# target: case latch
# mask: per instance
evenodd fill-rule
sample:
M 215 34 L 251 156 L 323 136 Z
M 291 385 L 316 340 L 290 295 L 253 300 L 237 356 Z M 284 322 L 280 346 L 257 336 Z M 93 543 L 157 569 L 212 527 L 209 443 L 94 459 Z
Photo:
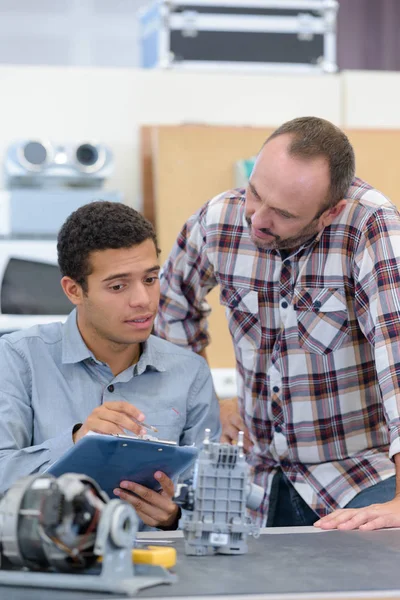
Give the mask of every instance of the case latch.
M 188 37 L 193 38 L 197 36 L 198 34 L 197 24 L 198 14 L 196 11 L 183 11 L 182 14 L 183 25 L 182 30 L 182 37 Z
M 302 41 L 312 41 L 314 36 L 312 24 L 313 24 L 314 17 L 308 13 L 299 13 L 298 17 L 299 29 L 297 38 Z

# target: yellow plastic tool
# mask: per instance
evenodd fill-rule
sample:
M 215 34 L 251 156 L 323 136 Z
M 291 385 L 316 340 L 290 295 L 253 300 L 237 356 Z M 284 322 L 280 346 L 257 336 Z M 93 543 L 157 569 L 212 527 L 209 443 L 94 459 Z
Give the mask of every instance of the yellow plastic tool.
M 156 546 L 150 545 L 142 548 L 134 548 L 132 551 L 132 561 L 136 564 L 145 564 L 161 566 L 167 569 L 173 568 L 176 564 L 176 549 L 172 547 Z M 98 562 L 102 562 L 102 557 L 98 557 Z
M 135 564 L 147 564 L 161 566 L 168 569 L 174 567 L 176 564 L 176 549 L 172 547 L 154 546 L 149 545 L 145 548 L 136 548 L 132 550 L 132 559 Z

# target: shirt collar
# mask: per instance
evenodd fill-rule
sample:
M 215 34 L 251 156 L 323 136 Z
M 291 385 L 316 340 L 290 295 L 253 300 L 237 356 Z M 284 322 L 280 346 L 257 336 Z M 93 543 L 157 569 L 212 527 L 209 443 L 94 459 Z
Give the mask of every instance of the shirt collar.
M 86 345 L 79 331 L 77 323 L 77 312 L 75 308 L 68 317 L 63 326 L 62 345 L 62 360 L 63 364 L 72 364 L 81 362 L 88 359 L 92 359 L 96 362 L 99 362 Z M 150 336 L 148 340 L 142 344 L 142 352 L 138 363 L 124 372 L 132 376 L 132 372 L 137 375 L 144 373 L 147 369 L 162 372 L 166 371 L 164 355 L 157 352 L 154 341 L 154 336 Z
M 146 342 L 142 343 L 142 352 L 140 358 L 138 362 L 135 366 L 136 372 L 139 375 L 146 371 L 147 369 L 161 372 L 165 372 L 167 370 L 165 358 L 164 357 L 165 355 L 158 352 L 155 346 L 155 338 L 151 335 Z
M 62 360 L 63 364 L 72 364 L 80 362 L 89 358 L 95 359 L 92 352 L 88 349 L 79 331 L 77 324 L 77 312 L 75 308 L 70 314 L 63 326 L 62 343 Z
M 147 371 L 152 371 L 165 372 L 167 369 L 165 362 L 164 355 L 160 354 L 155 347 L 154 336 L 151 336 L 146 342 L 142 343 L 142 351 L 138 363 L 128 368 L 116 377 L 116 381 L 123 383 L 130 381 L 132 377 L 141 375 Z

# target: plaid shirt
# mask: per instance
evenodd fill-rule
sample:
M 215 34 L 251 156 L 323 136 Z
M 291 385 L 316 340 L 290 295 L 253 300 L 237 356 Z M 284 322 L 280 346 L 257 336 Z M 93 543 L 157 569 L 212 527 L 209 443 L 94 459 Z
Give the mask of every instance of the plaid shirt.
M 225 307 L 236 355 L 239 405 L 255 446 L 248 460 L 254 468 L 255 480 L 267 490 L 258 517 L 260 522 L 265 521 L 273 476 L 279 466 L 307 504 L 321 516 L 347 504 L 358 492 L 395 474 L 390 458 L 400 451 L 400 292 L 400 216 L 397 210 L 382 194 L 356 178 L 348 191 L 347 206 L 334 222 L 293 254 L 286 256 L 275 250 L 260 250 L 252 243 L 244 216 L 244 190 L 232 190 L 216 197 L 203 206 L 184 226 L 162 273 L 162 298 L 156 332 L 177 344 L 187 346 L 198 352 L 208 344 L 206 316 L 210 313 L 205 297 L 214 286 L 220 285 L 220 301 Z

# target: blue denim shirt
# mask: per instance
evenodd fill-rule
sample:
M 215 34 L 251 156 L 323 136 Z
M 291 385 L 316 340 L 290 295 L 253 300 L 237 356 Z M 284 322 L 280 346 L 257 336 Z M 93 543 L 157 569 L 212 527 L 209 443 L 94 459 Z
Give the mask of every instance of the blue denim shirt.
M 98 361 L 84 343 L 76 323 L 76 311 L 72 311 L 65 324 L 55 323 L 30 328 L 0 337 L 0 494 L 21 476 L 43 471 L 73 445 L 72 429 L 75 424 L 83 422 L 94 409 L 105 401 L 124 400 L 134 405 L 144 413 L 146 422 L 157 427 L 159 439 L 173 439 L 181 445 L 202 444 L 205 428 L 210 428 L 212 437 L 217 439 L 220 432 L 219 409 L 209 368 L 205 360 L 196 354 L 152 335 L 144 344 L 139 362 L 114 377 L 108 365 Z

